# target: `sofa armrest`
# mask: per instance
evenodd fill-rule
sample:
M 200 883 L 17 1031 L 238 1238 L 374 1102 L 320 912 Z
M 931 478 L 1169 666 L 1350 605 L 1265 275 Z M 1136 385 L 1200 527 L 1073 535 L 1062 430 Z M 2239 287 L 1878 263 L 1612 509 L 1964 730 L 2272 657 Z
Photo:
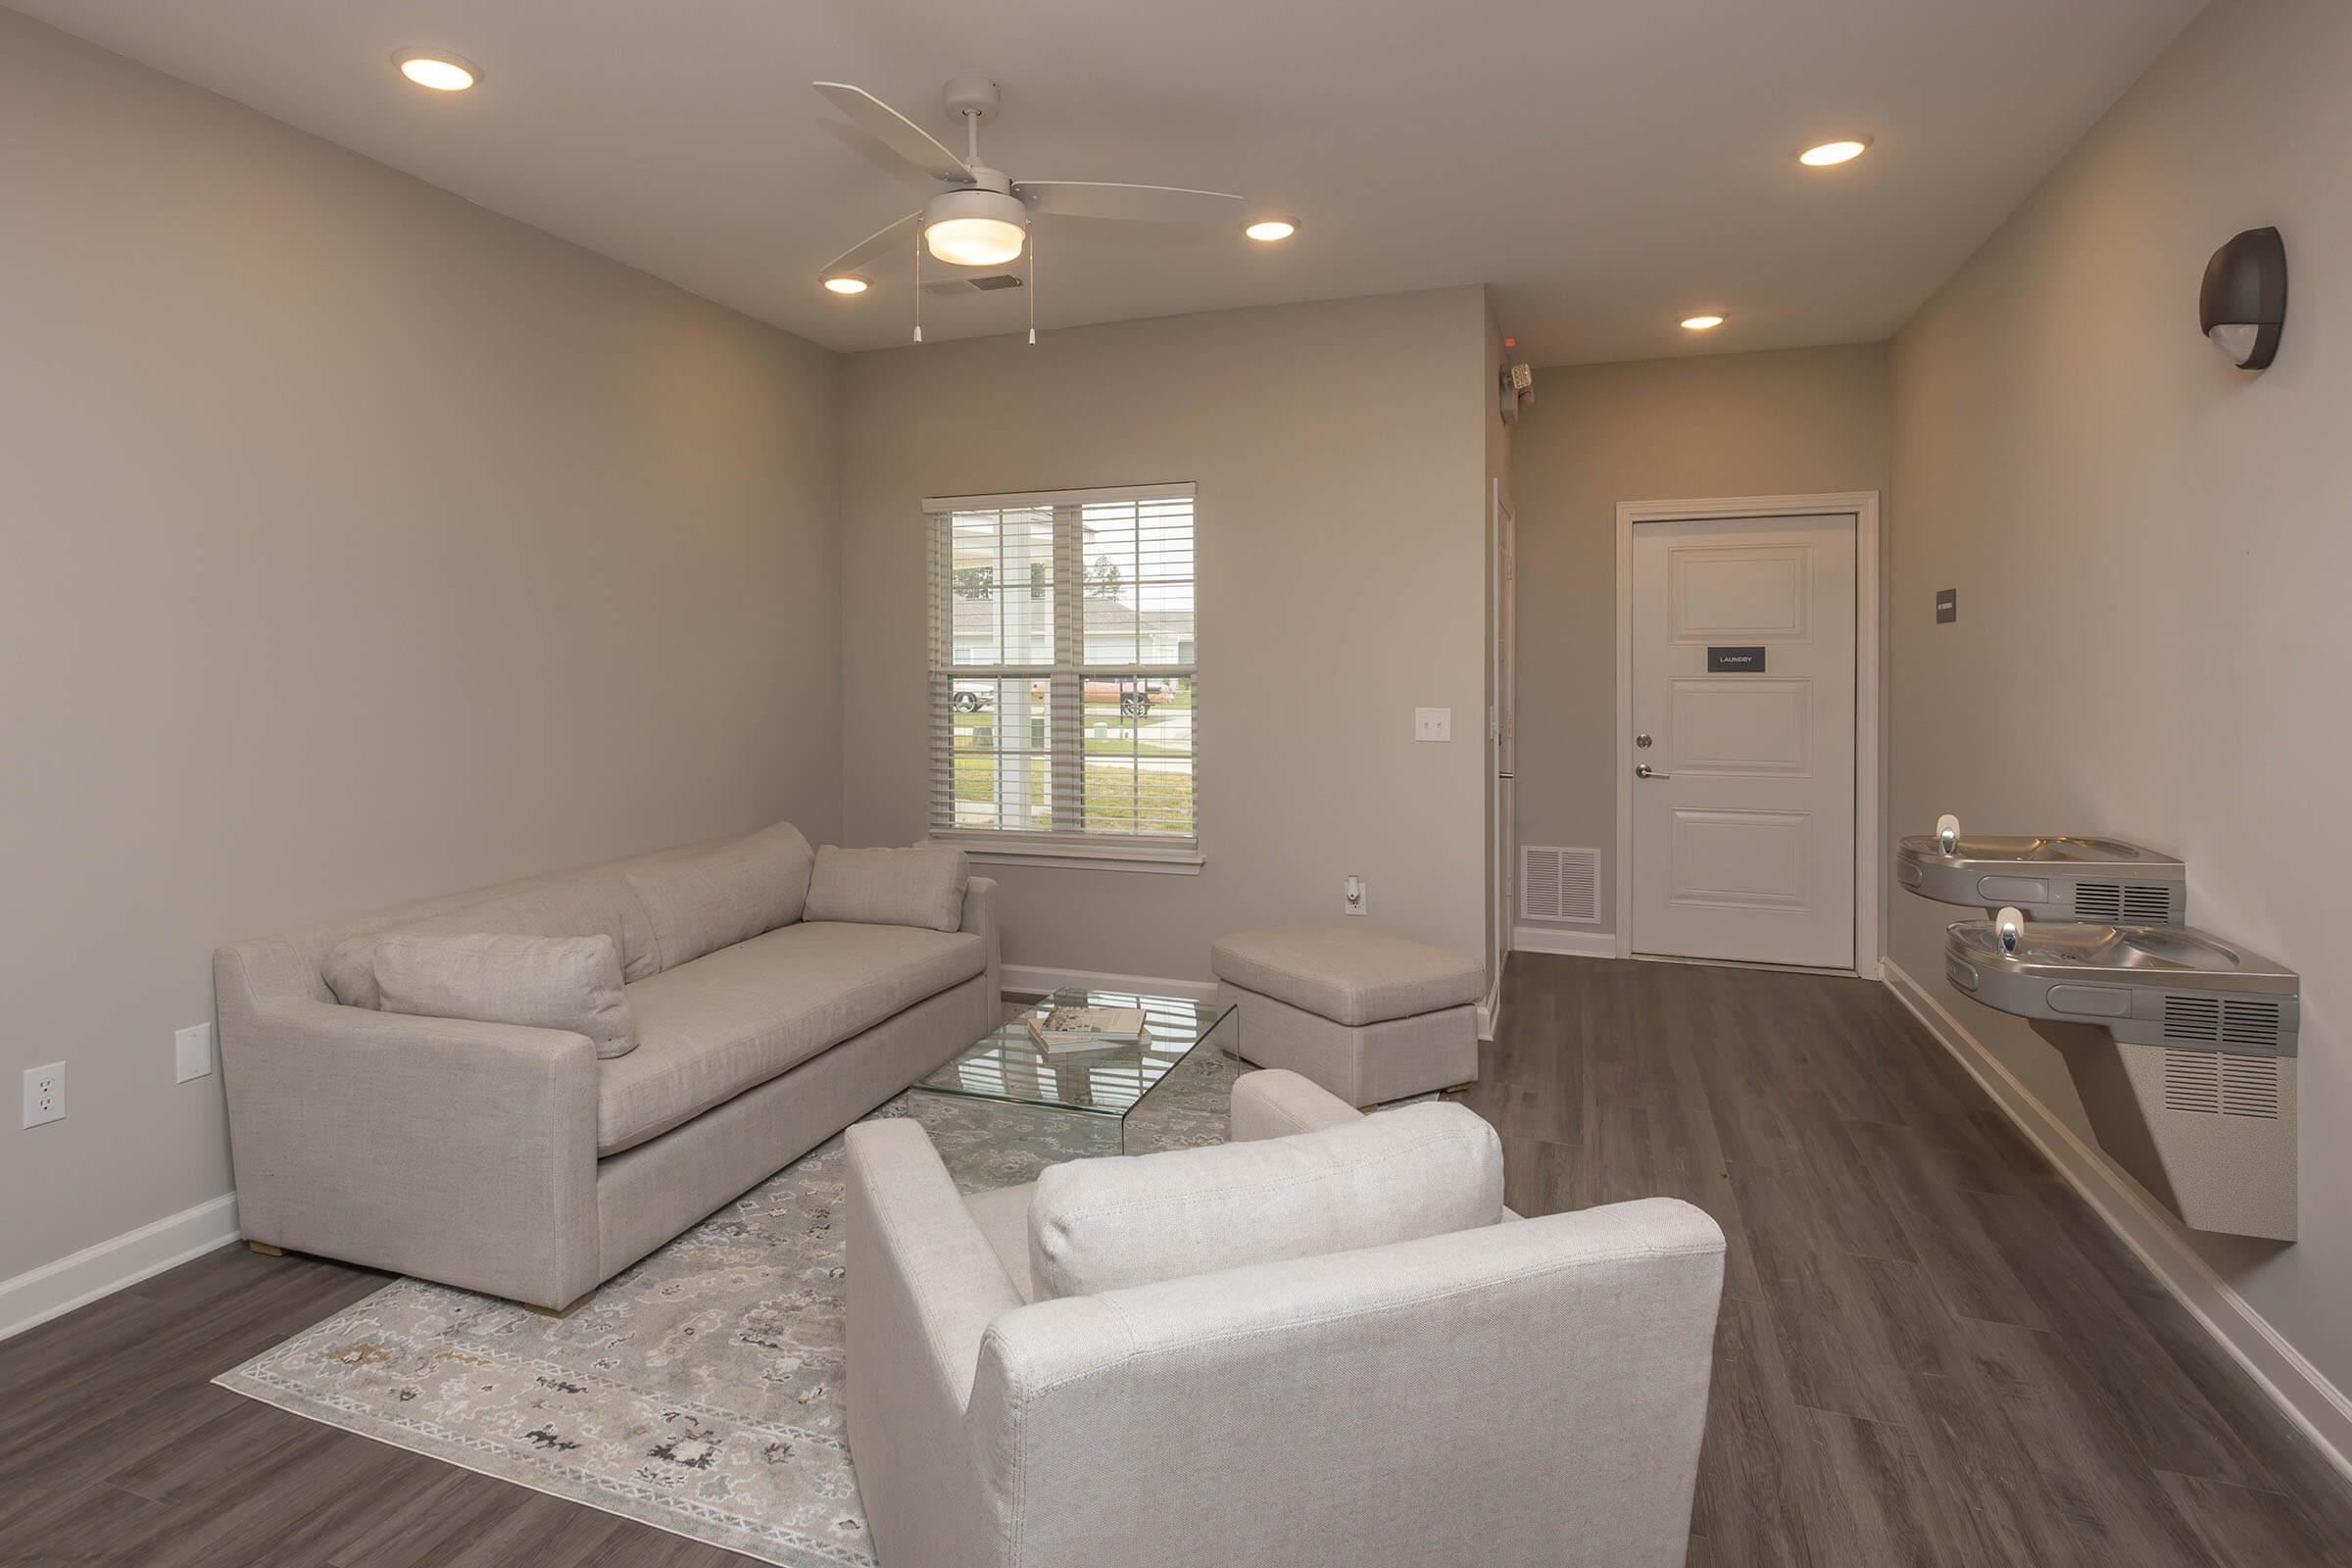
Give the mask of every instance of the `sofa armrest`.
M 572 1032 L 386 1013 L 302 998 L 256 1004 L 234 949 L 216 956 L 221 1054 L 242 1230 L 253 1240 L 411 1274 L 552 1308 L 568 1304 L 599 1283 L 597 1199 L 597 1058 L 588 1038 Z
M 909 1116 L 855 1123 L 846 1133 L 847 1423 L 858 1483 L 879 1553 L 886 1561 L 948 1565 L 963 1560 L 967 1544 L 958 1538 L 978 1506 L 976 1483 L 962 1426 L 985 1331 L 995 1320 L 1023 1302 L 967 1208 L 923 1127 Z
M 1228 1140 L 1237 1143 L 1318 1131 L 1361 1120 L 1363 1112 L 1301 1075 L 1286 1069 L 1265 1069 L 1243 1074 L 1233 1085 Z
M 1002 957 L 1001 902 L 997 880 L 973 875 L 969 878 L 962 907 L 961 931 L 981 935 L 986 946 L 987 957 L 986 975 L 988 996 L 992 1009 L 1002 1004 Z

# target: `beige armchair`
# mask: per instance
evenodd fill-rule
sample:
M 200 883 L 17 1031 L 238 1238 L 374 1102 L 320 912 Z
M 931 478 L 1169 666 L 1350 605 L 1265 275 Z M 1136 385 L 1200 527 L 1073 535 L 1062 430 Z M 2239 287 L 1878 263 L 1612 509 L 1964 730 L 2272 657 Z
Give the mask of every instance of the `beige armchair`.
M 920 1126 L 906 1118 L 862 1123 L 848 1132 L 849 1437 L 860 1491 L 884 1568 L 1137 1568 L 1172 1564 L 1423 1568 L 1432 1563 L 1664 1568 L 1685 1560 L 1725 1246 L 1715 1222 L 1690 1204 L 1660 1199 L 1509 1222 L 1493 1132 L 1460 1106 L 1419 1105 L 1367 1118 L 1295 1074 L 1269 1070 L 1238 1080 L 1228 1146 L 1051 1167 L 1037 1186 L 962 1199 Z M 1150 1281 L 1073 1293 L 1090 1279 Z M 1165 1275 L 1190 1257 L 1208 1270 Z

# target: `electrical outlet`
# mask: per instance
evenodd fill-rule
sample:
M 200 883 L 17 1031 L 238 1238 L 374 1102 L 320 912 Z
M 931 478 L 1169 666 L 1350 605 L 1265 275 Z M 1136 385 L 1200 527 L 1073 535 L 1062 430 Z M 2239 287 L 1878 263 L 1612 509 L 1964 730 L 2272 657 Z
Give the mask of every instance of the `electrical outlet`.
M 62 1119 L 66 1113 L 66 1064 L 62 1061 L 24 1070 L 23 1082 L 24 1106 L 23 1127 L 28 1128 Z
M 208 1022 L 178 1030 L 174 1034 L 176 1082 L 183 1083 L 211 1074 L 213 1070 L 213 1023 Z
M 1420 708 L 1416 710 L 1415 740 L 1419 742 L 1449 742 L 1451 710 L 1447 708 Z

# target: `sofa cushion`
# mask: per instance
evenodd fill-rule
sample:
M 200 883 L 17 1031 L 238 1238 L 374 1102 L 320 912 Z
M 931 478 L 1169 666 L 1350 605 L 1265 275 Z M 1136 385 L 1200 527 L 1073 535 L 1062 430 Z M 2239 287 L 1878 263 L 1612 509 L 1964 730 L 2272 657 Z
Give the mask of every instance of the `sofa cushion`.
M 444 936 L 394 931 L 376 942 L 372 964 L 384 1012 L 564 1030 L 588 1036 L 600 1058 L 617 1058 L 636 1049 L 637 1039 L 625 996 L 617 945 L 611 936 L 564 937 L 472 934 Z
M 1260 929 L 1234 934 L 1211 944 L 1211 969 L 1219 978 L 1345 1025 L 1361 1026 L 1479 1002 L 1485 989 L 1482 959 L 1378 932 L 1304 925 Z
M 938 933 L 903 927 L 801 922 L 741 942 L 626 987 L 641 1045 L 631 1055 L 599 1065 L 599 1154 L 612 1154 L 664 1132 L 931 996 L 984 972 L 986 944 L 978 935 Z
M 663 971 L 802 919 L 812 860 L 807 840 L 791 823 L 780 823 L 744 837 L 648 857 L 627 862 L 620 870 L 645 910 Z
M 1142 1155 L 1084 1159 L 1050 1166 L 1041 1173 L 1027 1222 L 1031 1268 L 1038 1298 L 1081 1296 L 1258 1263 L 1351 1250 L 1494 1224 L 1502 1212 L 1502 1161 L 1498 1139 L 1491 1124 L 1458 1103 L 1411 1104 L 1312 1133 Z
M 632 947 L 650 956 L 642 916 L 628 888 L 610 874 L 587 873 L 537 879 L 489 898 L 421 919 L 353 937 L 336 945 L 321 963 L 320 975 L 337 1001 L 346 1005 L 374 1008 L 383 1006 L 374 972 L 375 948 L 386 935 L 401 933 L 434 936 L 488 935 L 545 937 L 611 936 L 621 958 L 624 980 L 656 971 L 650 962 L 632 963 Z
M 951 932 L 959 928 L 969 874 L 968 857 L 959 848 L 927 845 L 903 848 L 853 849 L 825 846 L 818 850 L 809 883 L 807 919 L 905 925 Z

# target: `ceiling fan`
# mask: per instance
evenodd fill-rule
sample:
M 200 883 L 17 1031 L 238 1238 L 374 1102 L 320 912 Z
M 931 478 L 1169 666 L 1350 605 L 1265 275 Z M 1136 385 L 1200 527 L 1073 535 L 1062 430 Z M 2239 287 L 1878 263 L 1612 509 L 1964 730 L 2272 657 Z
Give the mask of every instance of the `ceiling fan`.
M 1022 257 L 1033 218 L 1050 216 L 1168 222 L 1225 221 L 1239 218 L 1244 199 L 1228 193 L 1130 183 L 1015 180 L 979 161 L 978 127 L 996 116 L 1001 98 L 995 82 L 966 76 L 946 83 L 944 103 L 966 126 L 966 153 L 961 158 L 881 100 L 852 84 L 819 81 L 811 84 L 859 127 L 906 162 L 948 187 L 917 211 L 896 221 L 835 258 L 820 274 L 828 288 L 861 293 L 865 280 L 860 274 L 876 263 L 910 249 L 917 232 L 930 255 L 943 263 L 967 268 L 1002 266 Z

